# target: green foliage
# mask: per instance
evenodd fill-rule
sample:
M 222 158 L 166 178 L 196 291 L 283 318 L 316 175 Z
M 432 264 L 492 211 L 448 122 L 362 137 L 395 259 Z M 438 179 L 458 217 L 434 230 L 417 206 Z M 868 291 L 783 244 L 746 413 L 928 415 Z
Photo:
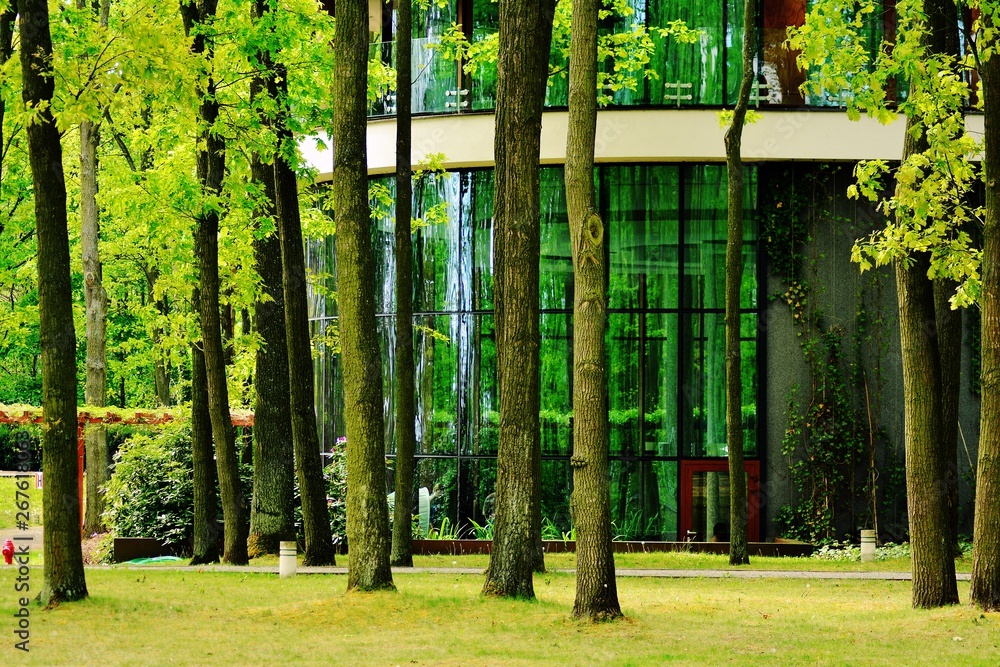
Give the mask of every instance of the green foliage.
M 336 444 L 327 463 L 324 467 L 323 472 L 326 483 L 327 500 L 333 538 L 335 543 L 346 543 L 347 538 L 346 527 L 347 469 L 346 438 L 341 438 Z M 297 503 L 295 511 L 296 526 L 301 530 L 301 506 Z M 300 498 L 296 481 L 295 491 L 296 499 Z
M 107 507 L 104 516 L 105 522 L 115 535 L 121 537 L 146 537 L 158 539 L 167 544 L 186 550 L 193 536 L 193 471 L 191 453 L 191 433 L 189 424 L 174 422 L 144 431 L 135 432 L 127 438 L 115 456 L 115 470 L 106 488 Z M 252 468 L 248 465 L 240 465 L 240 476 L 244 498 L 250 498 L 252 490 Z M 217 519 L 221 522 L 223 517 L 220 506 Z
M 912 134 L 926 141 L 926 147 L 909 155 L 894 169 L 881 159 L 857 164 L 856 183 L 849 188 L 849 196 L 875 200 L 887 218 L 885 227 L 856 244 L 851 258 L 864 270 L 898 261 L 909 262 L 912 253 L 930 252 L 932 260 L 929 278 L 946 277 L 960 283 L 951 303 L 957 308 L 977 301 L 979 289 L 979 250 L 973 246 L 967 228 L 982 218 L 982 210 L 968 204 L 971 191 L 981 175 L 972 160 L 982 152 L 982 143 L 966 131 L 964 109 L 970 92 L 963 69 L 974 63 L 961 61 L 953 55 L 932 54 L 924 43 L 928 28 L 920 0 L 901 0 L 896 4 L 897 26 L 894 43 L 878 43 L 867 27 L 881 6 L 876 0 L 819 0 L 812 4 L 803 27 L 789 29 L 788 47 L 799 50 L 798 63 L 812 75 L 803 88 L 816 94 L 822 88 L 834 93 L 846 92 L 847 114 L 856 121 L 863 112 L 885 124 L 897 117 L 885 92 L 899 80 L 909 81 L 909 91 L 897 109 L 912 122 Z M 894 192 L 883 196 L 884 176 L 891 173 L 895 178 Z
M 176 546 L 185 545 L 193 536 L 193 485 L 191 473 L 190 427 L 173 424 L 150 433 L 136 433 L 127 440 L 115 457 L 115 471 L 106 488 L 107 508 L 104 515 L 105 522 L 118 537 L 151 537 Z

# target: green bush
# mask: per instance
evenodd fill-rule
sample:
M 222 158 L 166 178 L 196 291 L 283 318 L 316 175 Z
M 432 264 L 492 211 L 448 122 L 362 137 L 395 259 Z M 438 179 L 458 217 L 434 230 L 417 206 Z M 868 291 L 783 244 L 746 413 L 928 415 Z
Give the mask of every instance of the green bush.
M 151 537 L 172 545 L 185 545 L 193 536 L 193 491 L 190 426 L 169 424 L 154 431 L 134 434 L 126 440 L 115 457 L 115 470 L 106 488 L 107 508 L 104 515 L 106 523 L 118 537 Z
M 115 457 L 115 470 L 106 488 L 107 508 L 104 515 L 106 524 L 117 537 L 151 537 L 186 551 L 193 538 L 193 474 L 191 433 L 189 424 L 169 423 L 163 426 L 131 434 L 120 447 Z M 246 519 L 249 523 L 249 511 L 252 488 L 252 466 L 240 465 L 241 483 L 247 510 Z M 219 505 L 217 519 L 221 524 L 223 516 Z

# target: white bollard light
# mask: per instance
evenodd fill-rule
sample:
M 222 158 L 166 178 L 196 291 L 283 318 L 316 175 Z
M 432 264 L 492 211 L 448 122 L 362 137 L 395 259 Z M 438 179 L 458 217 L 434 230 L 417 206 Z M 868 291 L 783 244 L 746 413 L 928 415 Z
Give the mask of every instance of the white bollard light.
M 875 560 L 876 550 L 876 535 L 875 530 L 861 530 L 861 558 L 862 562 L 871 562 Z
M 296 566 L 297 546 L 295 541 L 281 541 L 279 544 L 279 575 L 281 579 L 295 575 L 296 571 Z

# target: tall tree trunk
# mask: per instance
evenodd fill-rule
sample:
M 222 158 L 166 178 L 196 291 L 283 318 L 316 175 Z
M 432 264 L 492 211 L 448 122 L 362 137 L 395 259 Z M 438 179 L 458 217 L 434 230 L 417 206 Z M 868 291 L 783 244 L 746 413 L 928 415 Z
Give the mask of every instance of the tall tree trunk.
M 286 71 L 281 64 L 275 63 L 276 76 L 268 79 L 269 90 L 278 107 L 277 134 L 280 147 L 274 159 L 275 199 L 282 258 L 286 337 L 290 382 L 291 425 L 293 434 L 295 460 L 299 484 L 306 546 L 305 563 L 311 565 L 334 565 L 335 558 L 315 411 L 314 376 L 306 294 L 306 274 L 296 175 L 287 155 L 294 155 L 294 140 L 286 120 L 288 112 Z
M 73 316 L 65 185 L 59 132 L 52 117 L 50 105 L 54 95 L 54 81 L 50 74 L 52 51 L 47 2 L 43 0 L 20 0 L 19 5 L 23 102 L 38 111 L 27 128 L 29 157 L 35 197 L 39 315 L 43 390 L 43 466 L 46 477 L 43 493 L 44 531 L 44 575 L 40 598 L 45 605 L 84 598 L 88 595 L 83 566 L 79 521 L 81 500 L 78 495 L 76 339 Z
M 947 520 L 950 531 L 953 555 L 961 555 L 958 546 L 959 514 L 958 453 L 958 430 L 961 381 L 960 364 L 954 361 L 961 358 L 962 336 L 962 314 L 960 310 L 951 308 L 950 299 L 958 287 L 954 281 L 939 278 L 933 281 L 936 325 L 941 373 L 942 419 L 941 449 L 944 461 L 944 470 L 947 483 Z
M 239 465 L 230 410 L 220 318 L 218 250 L 219 215 L 216 209 L 206 205 L 196 218 L 195 251 L 199 267 L 200 306 L 199 311 L 208 390 L 208 400 L 224 521 L 224 544 L 223 559 L 230 564 L 241 565 L 247 563 L 247 530 L 245 505 L 239 477 Z M 219 113 L 214 77 L 209 73 L 200 94 L 199 116 L 203 126 L 198 154 L 198 176 L 205 197 L 218 196 L 221 192 L 225 167 L 225 142 L 213 129 Z M 207 55 L 212 62 L 211 25 L 215 18 L 217 0 L 199 0 L 197 4 L 187 3 L 180 6 L 187 34 L 195 33 L 191 50 L 198 55 Z
M 278 552 L 280 540 L 295 540 L 294 509 L 294 452 L 290 405 L 288 351 L 286 340 L 285 305 L 280 235 L 276 228 L 273 233 L 254 241 L 255 268 L 261 279 L 263 292 L 270 298 L 256 302 L 254 319 L 262 344 L 257 353 L 254 383 L 256 426 L 253 431 L 253 454 L 254 476 L 248 548 L 249 557 Z M 257 219 L 274 217 L 276 196 L 274 168 L 254 156 L 251 166 L 253 181 L 264 193 L 256 214 Z M 263 51 L 257 53 L 257 65 L 264 71 L 251 82 L 251 105 L 258 105 L 274 75 L 270 54 Z M 270 9 L 266 0 L 256 0 L 251 14 L 256 22 Z M 260 111 L 260 120 L 265 127 L 274 123 L 266 112 Z
M 333 181 L 334 208 L 338 225 L 336 255 L 338 272 L 339 326 L 343 359 L 348 472 L 347 529 L 349 548 L 348 590 L 394 589 L 389 562 L 390 540 L 385 477 L 381 355 L 375 315 L 374 296 L 375 277 L 368 197 L 366 130 L 366 103 L 368 40 L 368 3 L 363 0 L 342 0 L 337 9 L 337 29 L 334 40 L 335 63 L 333 100 L 334 112 L 333 138 L 335 154 Z
M 981 417 L 976 486 L 973 561 L 970 592 L 971 601 L 980 608 L 990 611 L 1000 611 L 1000 141 L 996 140 L 1000 132 L 1000 56 L 993 54 L 980 67 L 986 138 L 983 165 L 986 177 L 982 262 L 982 280 L 980 296 L 981 318 Z M 988 25 L 994 30 L 998 27 L 994 18 L 987 15 Z
M 532 571 L 545 565 L 540 560 L 540 479 L 541 463 L 539 411 L 539 251 L 540 247 L 539 160 L 541 122 L 548 72 L 548 62 L 555 0 L 499 0 L 499 43 L 495 151 L 495 285 L 497 356 L 500 411 L 494 539 L 483 594 L 534 599 Z
M 99 124 L 88 120 L 80 123 L 80 203 L 82 256 L 84 277 L 86 358 L 85 404 L 101 408 L 107 403 L 107 358 L 106 353 L 107 297 L 103 284 L 103 272 L 99 249 L 100 237 L 100 211 L 97 203 L 100 133 Z M 102 533 L 106 530 L 102 517 L 105 507 L 103 486 L 111 479 L 105 425 L 100 423 L 85 425 L 86 487 L 86 500 L 84 534 Z M 96 8 L 101 27 L 107 28 L 107 15 Z M 87 9 L 87 0 L 77 0 L 77 9 Z
M 934 288 L 928 277 L 930 258 L 925 254 L 917 254 L 907 266 L 898 261 L 895 268 L 898 297 L 904 389 L 904 428 L 907 494 L 913 573 L 912 602 L 914 607 L 926 608 L 958 603 L 958 597 L 947 505 L 947 482 L 942 437 L 941 363 L 936 327 Z M 924 10 L 927 20 L 926 46 L 931 54 L 956 54 L 958 49 L 956 8 L 951 0 L 924 0 Z M 918 128 L 920 118 L 908 117 L 902 159 L 927 149 L 926 139 Z
M 169 358 L 164 351 L 156 347 L 154 351 L 154 386 L 158 405 L 162 407 L 170 407 L 172 403 L 170 392 L 170 371 Z M 148 292 L 154 301 L 154 306 L 159 316 L 165 319 L 169 314 L 169 304 L 165 294 L 156 299 L 155 294 L 156 283 L 159 279 L 160 273 L 155 267 L 151 267 L 146 270 Z M 158 340 L 163 334 L 163 328 L 158 326 L 154 330 Z M 145 167 L 144 172 L 149 171 Z
M 190 564 L 197 565 L 217 562 L 219 558 L 218 543 L 219 527 L 217 521 L 217 481 L 211 425 L 208 403 L 208 391 L 204 357 L 200 340 L 191 345 L 191 385 L 192 403 L 191 426 L 192 448 L 194 524 L 193 554 Z M 197 287 L 193 290 L 192 307 L 197 314 L 199 309 L 200 295 Z
M 577 534 L 576 594 L 573 611 L 574 616 L 602 620 L 612 619 L 622 615 L 617 593 L 611 531 L 607 378 L 605 340 L 607 315 L 605 241 L 604 227 L 597 208 L 593 174 L 597 115 L 597 0 L 575 0 L 573 5 L 570 60 L 574 63 L 569 76 L 569 117 L 565 174 L 565 183 L 573 257 L 574 277 L 573 366 L 573 485 L 571 511 Z
M 17 15 L 14 7 L 0 13 L 0 68 L 2 68 L 12 55 L 13 36 L 15 20 Z M 3 152 L 4 144 L 3 123 L 5 115 L 5 99 L 0 95 L 0 153 Z M 3 162 L 0 158 L 0 183 L 2 183 L 2 176 Z
M 754 60 L 756 53 L 756 0 L 744 0 L 743 52 L 743 66 L 742 78 L 732 122 L 725 135 L 728 190 L 725 302 L 726 346 L 726 423 L 730 497 L 730 565 L 748 564 L 748 493 L 745 469 L 742 414 L 741 331 L 740 292 L 743 270 L 744 197 L 744 168 L 741 155 L 742 135 L 752 87 L 755 83 Z
M 413 333 L 413 252 L 411 223 L 412 213 L 411 148 L 411 67 L 412 7 L 408 1 L 397 4 L 396 49 L 397 84 L 396 99 L 397 123 L 395 255 L 396 261 L 396 339 L 395 348 L 396 380 L 395 384 L 396 434 L 395 495 L 391 556 L 391 565 L 412 567 L 412 506 L 416 443 L 415 422 L 415 379 Z
M 294 460 L 292 423 L 289 410 L 290 400 L 288 357 L 285 334 L 285 311 L 280 239 L 277 231 L 253 242 L 256 269 L 261 278 L 263 293 L 270 297 L 267 301 L 259 300 L 255 305 L 255 321 L 262 344 L 257 353 L 254 382 L 255 396 L 255 427 L 253 431 L 253 454 L 254 476 L 248 547 L 249 557 L 278 552 L 280 540 L 295 540 L 293 508 Z M 273 168 L 255 158 L 252 164 L 253 180 L 265 191 L 264 203 L 257 213 L 260 218 L 272 216 L 275 193 Z

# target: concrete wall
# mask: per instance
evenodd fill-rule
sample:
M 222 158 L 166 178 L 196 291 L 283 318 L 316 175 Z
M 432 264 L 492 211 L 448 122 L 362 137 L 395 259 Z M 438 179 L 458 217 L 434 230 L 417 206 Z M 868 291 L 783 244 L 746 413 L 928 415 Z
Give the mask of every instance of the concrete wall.
M 824 174 L 821 184 L 813 188 L 805 279 L 810 285 L 813 302 L 822 312 L 823 328 L 844 327 L 844 369 L 849 378 L 850 364 L 861 364 L 866 373 L 873 420 L 886 436 L 877 442 L 877 467 L 880 472 L 878 518 L 881 540 L 901 540 L 907 532 L 905 503 L 888 501 L 885 492 L 893 457 L 901 464 L 904 459 L 903 425 L 904 412 L 898 317 L 894 272 L 891 267 L 882 267 L 863 274 L 850 258 L 854 243 L 882 224 L 870 203 L 849 200 L 844 193 L 852 178 L 849 166 Z M 778 298 L 764 302 L 763 323 L 767 344 L 766 501 L 767 535 L 777 536 L 773 518 L 782 505 L 795 502 L 796 494 L 789 476 L 789 461 L 781 453 L 781 440 L 788 426 L 787 396 L 794 386 L 800 405 L 810 399 L 811 376 L 801 346 L 800 331 L 785 300 Z M 961 487 L 961 531 L 971 533 L 973 490 L 970 483 L 969 460 L 976 462 L 979 401 L 971 392 L 969 378 L 970 355 L 967 326 L 963 338 L 960 423 L 969 454 L 959 439 L 958 469 Z M 841 499 L 836 523 L 841 532 L 850 531 L 856 539 L 856 531 L 864 520 L 866 506 L 861 489 L 865 481 L 867 459 L 862 459 L 854 468 L 858 488 L 852 518 L 848 498 Z M 882 318 L 882 325 L 870 325 L 857 343 L 859 305 L 863 299 L 871 319 Z M 868 422 L 864 383 L 853 387 L 856 418 Z M 765 297 L 783 294 L 788 287 L 783 278 L 768 271 Z

